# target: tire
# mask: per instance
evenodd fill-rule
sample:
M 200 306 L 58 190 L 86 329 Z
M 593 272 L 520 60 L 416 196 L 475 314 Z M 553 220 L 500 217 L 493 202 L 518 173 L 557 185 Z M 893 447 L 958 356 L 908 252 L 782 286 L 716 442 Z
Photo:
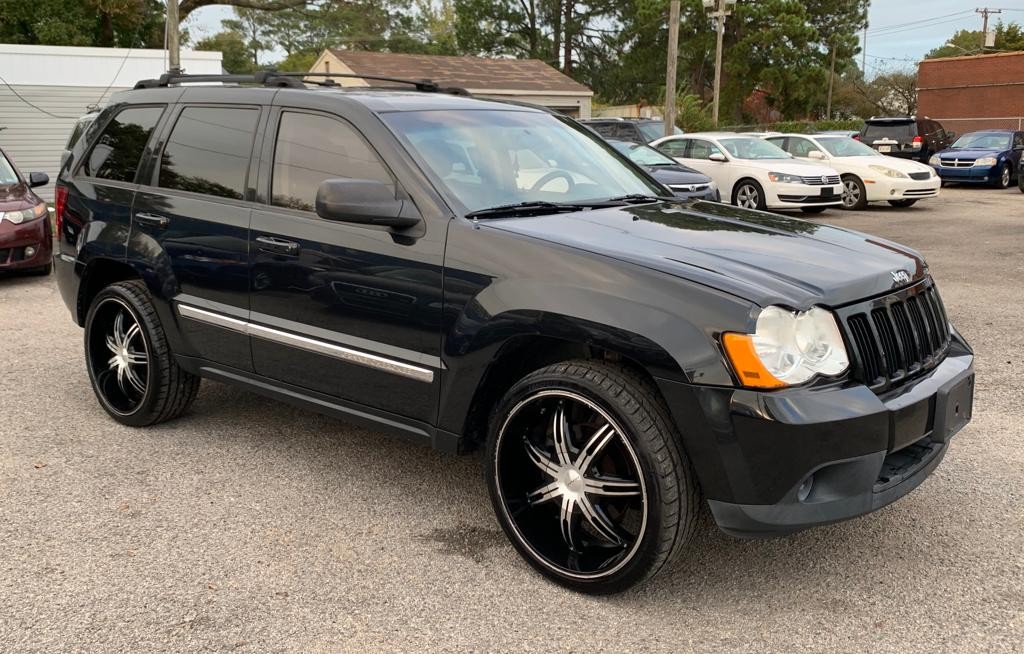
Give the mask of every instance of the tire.
M 889 200 L 888 203 L 894 207 L 903 208 L 907 208 L 912 206 L 918 201 L 915 199 L 903 199 L 901 200 Z
M 48 276 L 52 273 L 53 265 L 52 261 L 43 266 L 36 268 L 31 271 L 32 274 L 40 276 Z
M 867 200 L 866 187 L 860 178 L 855 175 L 847 175 L 842 177 L 843 189 L 843 201 L 842 208 L 848 210 L 863 210 L 867 205 Z
M 145 285 L 140 281 L 123 281 L 107 286 L 98 293 L 90 306 L 85 323 L 85 346 L 86 364 L 92 387 L 100 404 L 112 418 L 125 425 L 140 427 L 170 420 L 182 414 L 195 400 L 200 384 L 199 378 L 181 368 L 174 359 L 168 346 L 165 334 Z
M 995 188 L 1006 189 L 1012 185 L 1012 170 L 1009 163 L 1004 163 L 1000 170 L 1000 175 L 992 184 Z
M 764 189 L 755 181 L 751 179 L 741 179 L 732 190 L 732 203 L 738 207 L 742 207 L 746 209 L 756 209 L 763 212 L 768 207 L 764 197 Z
M 803 213 L 812 214 L 820 214 L 830 207 L 804 207 L 800 209 Z
M 585 593 L 604 594 L 622 591 L 651 578 L 673 560 L 692 537 L 699 512 L 699 495 L 692 468 L 680 445 L 679 437 L 654 386 L 626 367 L 601 362 L 579 360 L 551 365 L 527 375 L 509 390 L 492 415 L 486 454 L 486 478 L 497 519 L 520 555 L 544 576 L 562 585 Z M 562 417 L 568 429 L 557 429 Z

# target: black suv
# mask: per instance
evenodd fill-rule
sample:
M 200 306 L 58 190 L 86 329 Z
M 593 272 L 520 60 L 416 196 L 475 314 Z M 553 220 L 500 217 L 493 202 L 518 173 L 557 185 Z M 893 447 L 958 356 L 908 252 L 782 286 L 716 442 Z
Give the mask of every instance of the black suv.
M 949 147 L 955 137 L 955 133 L 947 132 L 939 122 L 925 117 L 905 116 L 903 117 L 873 117 L 867 120 L 860 134 L 860 140 L 883 154 L 917 160 L 926 164 L 932 155 Z
M 605 138 L 636 143 L 646 144 L 665 136 L 664 120 L 658 119 L 621 118 L 610 118 L 606 119 L 589 119 L 580 121 Z M 675 126 L 674 133 L 680 135 L 685 132 Z
M 646 172 L 579 124 L 541 109 L 463 96 L 420 81 L 410 88 L 309 88 L 293 75 L 261 74 L 238 86 L 188 86 L 192 78 L 163 77 L 116 96 L 72 149 L 57 184 L 59 290 L 83 332 L 87 372 L 100 405 L 119 423 L 144 427 L 182 415 L 195 398 L 203 376 L 453 452 L 484 448 L 486 475 L 498 520 L 519 552 L 534 567 L 559 583 L 590 592 L 619 591 L 660 571 L 689 541 L 702 506 L 709 506 L 721 530 L 744 537 L 777 535 L 874 511 L 915 489 L 939 464 L 953 435 L 971 418 L 973 353 L 949 321 L 922 256 L 893 242 L 804 221 L 715 203 L 674 198 Z

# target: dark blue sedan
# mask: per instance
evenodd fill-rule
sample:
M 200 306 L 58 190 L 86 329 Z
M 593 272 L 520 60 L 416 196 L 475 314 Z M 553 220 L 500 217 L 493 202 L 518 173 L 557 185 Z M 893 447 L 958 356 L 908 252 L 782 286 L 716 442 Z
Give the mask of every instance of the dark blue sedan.
M 673 159 L 650 146 L 621 140 L 609 140 L 608 143 L 627 156 L 635 163 L 646 169 L 656 180 L 669 187 L 675 196 L 686 199 L 702 199 L 720 202 L 721 198 L 717 184 L 704 174 L 680 164 Z
M 929 161 L 943 182 L 986 184 L 999 188 L 1008 188 L 1020 173 L 1021 160 L 1024 149 L 1024 131 L 1006 130 L 988 130 L 968 133 L 961 136 L 948 148 L 933 155 Z

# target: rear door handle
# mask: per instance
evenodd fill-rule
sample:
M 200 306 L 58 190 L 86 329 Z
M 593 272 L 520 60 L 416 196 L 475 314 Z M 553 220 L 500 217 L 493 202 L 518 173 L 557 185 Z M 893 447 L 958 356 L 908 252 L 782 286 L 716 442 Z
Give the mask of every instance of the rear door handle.
M 270 236 L 260 236 L 255 239 L 258 245 L 258 249 L 262 251 L 281 254 L 292 255 L 298 254 L 299 250 L 299 245 L 298 243 Z
M 170 224 L 170 219 L 165 216 L 147 213 L 136 213 L 135 217 L 138 222 L 144 225 L 160 228 L 165 228 Z

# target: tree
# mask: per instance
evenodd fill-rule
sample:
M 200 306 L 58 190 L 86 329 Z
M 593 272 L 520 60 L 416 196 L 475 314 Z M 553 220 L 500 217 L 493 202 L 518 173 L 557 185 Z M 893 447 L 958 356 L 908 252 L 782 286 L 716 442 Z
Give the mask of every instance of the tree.
M 913 69 L 889 71 L 878 75 L 868 82 L 860 81 L 855 83 L 860 94 L 866 103 L 873 108 L 872 114 L 883 115 L 914 115 L 917 107 L 917 72 Z
M 271 45 L 267 38 L 268 24 L 267 14 L 260 10 L 235 7 L 234 11 L 236 18 L 224 20 L 221 23 L 223 28 L 229 32 L 236 34 L 244 45 L 252 64 L 252 69 L 259 68 L 259 56 L 260 52 L 270 49 Z
M 249 73 L 255 70 L 249 49 L 245 41 L 239 33 L 232 31 L 223 31 L 200 40 L 194 46 L 196 50 L 219 51 L 223 54 L 222 64 L 223 68 L 230 73 L 237 74 Z
M 980 30 L 959 30 L 943 45 L 933 49 L 925 55 L 925 59 L 960 56 L 981 53 L 984 36 Z M 995 25 L 995 47 L 987 51 L 1017 51 L 1024 50 L 1024 32 L 1020 24 L 1013 22 L 1005 24 L 1000 21 Z
M 113 47 L 158 48 L 163 45 L 163 4 L 158 0 L 36 0 L 29 2 L 22 0 L 0 0 L 0 42 L 33 44 Z

